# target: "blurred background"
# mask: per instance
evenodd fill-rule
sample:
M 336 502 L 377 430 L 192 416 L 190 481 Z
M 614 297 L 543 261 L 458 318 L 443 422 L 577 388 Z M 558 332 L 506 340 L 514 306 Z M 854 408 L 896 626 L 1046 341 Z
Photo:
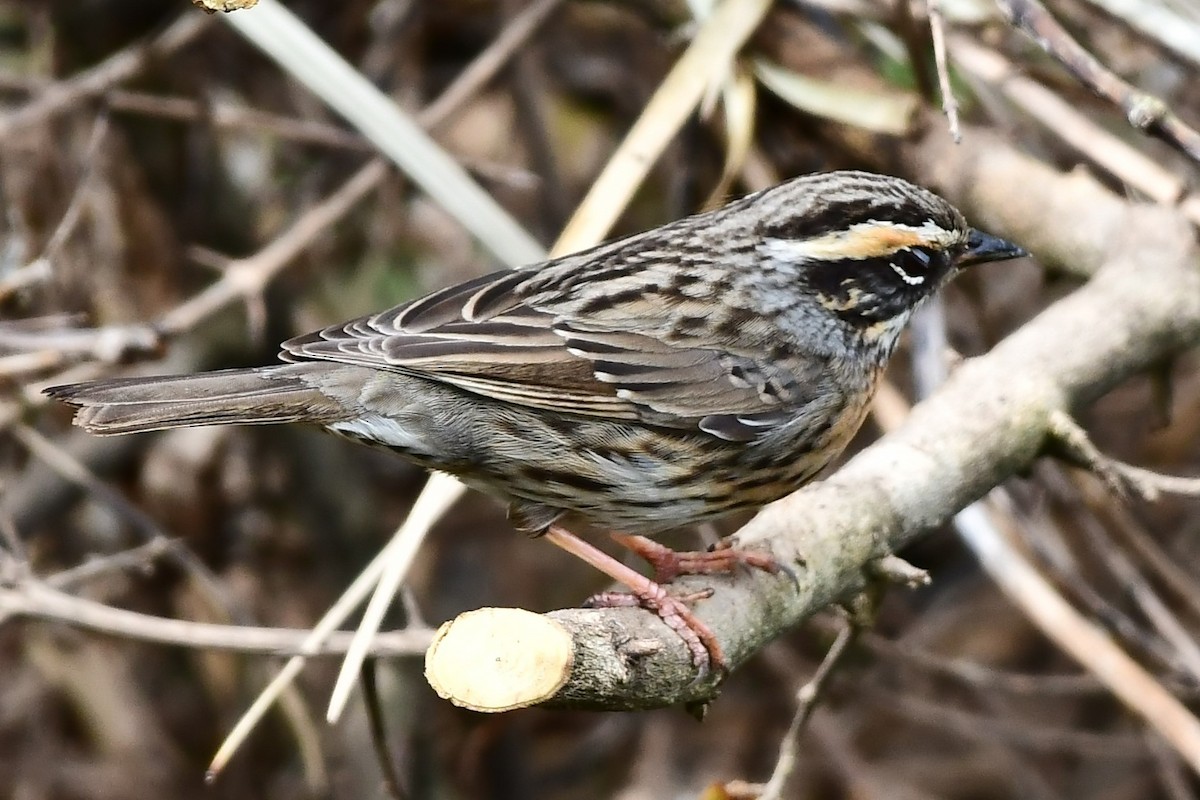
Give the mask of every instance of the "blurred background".
M 426 479 L 404 461 L 302 427 L 212 428 L 99 440 L 69 427 L 69 413 L 39 397 L 43 385 L 130 371 L 169 372 L 269 363 L 282 339 L 498 268 L 462 225 L 396 171 L 382 171 L 360 198 L 300 236 L 293 225 L 324 204 L 376 153 L 372 145 L 224 23 L 183 2 L 156 0 L 0 1 L 0 531 L 0 589 L 30 572 L 61 593 L 169 619 L 308 628 L 388 539 Z M 788 798 L 1195 798 L 1200 785 L 1168 748 L 1009 605 L 947 528 L 903 554 L 935 577 L 930 588 L 889 593 L 877 627 L 855 649 L 803 737 Z M 547 248 L 695 32 L 694 10 L 680 0 L 351 0 L 287 5 L 403 109 L 425 120 L 434 139 Z M 272 672 L 270 658 L 150 643 L 7 613 L 0 605 L 0 796 L 17 798 L 386 797 L 360 699 L 334 728 L 320 721 L 338 659 L 314 659 L 284 713 L 272 713 L 211 789 L 202 780 L 212 752 Z M 922 137 L 946 138 L 924 5 L 867 0 L 780 0 L 743 50 L 736 69 L 674 136 L 614 231 L 640 231 L 781 179 L 814 170 L 864 168 L 912 177 L 906 144 Z M 797 689 L 811 674 L 841 623 L 832 611 L 782 638 L 729 678 L 702 725 L 681 710 L 601 714 L 528 710 L 489 717 L 450 707 L 424 684 L 419 656 L 376 663 L 390 758 L 409 796 L 435 798 L 717 798 L 738 796 L 729 781 L 763 782 L 772 770 Z M 1010 484 L 1018 537 L 1066 598 L 1102 624 L 1176 695 L 1194 703 L 1200 684 L 1184 653 L 1200 625 L 1200 506 L 1195 499 L 1122 504 L 1095 477 L 1046 461 Z M 1129 199 L 1156 199 L 1163 180 L 1194 186 L 1197 165 L 1166 143 L 1144 137 L 999 16 L 992 2 L 943 1 L 961 116 L 1063 170 L 1083 168 Z M 602 577 L 549 545 L 514 534 L 496 502 L 471 493 L 434 529 L 385 628 L 434 625 L 477 606 L 571 607 L 604 585 Z M 1052 0 L 1051 13 L 1110 69 L 1200 125 L 1200 58 L 1173 42 L 1200 35 L 1200 10 L 1186 2 Z M 1200 472 L 1200 362 L 1194 353 L 1121 385 L 1081 418 L 1104 452 L 1137 464 L 1184 475 Z M 964 275 L 944 296 L 949 345 L 965 355 L 980 353 L 1080 282 L 1031 259 Z M 208 302 L 205 290 L 280 238 L 303 243 L 254 290 Z M 1025 105 L 1009 91 L 1022 80 L 1085 116 L 1092 128 L 1073 140 L 1050 112 Z M 501 56 L 492 78 L 444 98 L 485 53 Z M 1111 137 L 1142 158 L 1123 172 L 1099 147 Z M 889 376 L 903 393 L 914 396 L 907 343 Z M 494 50 L 499 37 L 525 26 L 515 45 Z M 869 421 L 852 450 L 880 435 Z

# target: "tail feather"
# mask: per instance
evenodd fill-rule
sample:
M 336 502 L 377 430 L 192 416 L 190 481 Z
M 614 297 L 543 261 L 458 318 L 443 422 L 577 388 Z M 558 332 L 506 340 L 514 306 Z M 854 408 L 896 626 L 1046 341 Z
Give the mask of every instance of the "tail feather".
M 260 368 L 223 370 L 192 375 L 122 378 L 48 387 L 45 393 L 78 408 L 74 423 L 93 433 L 108 435 L 181 427 L 226 424 L 267 424 L 306 421 L 321 423 L 334 421 L 345 415 L 345 407 L 304 379 L 307 374 L 325 365 L 280 365 Z

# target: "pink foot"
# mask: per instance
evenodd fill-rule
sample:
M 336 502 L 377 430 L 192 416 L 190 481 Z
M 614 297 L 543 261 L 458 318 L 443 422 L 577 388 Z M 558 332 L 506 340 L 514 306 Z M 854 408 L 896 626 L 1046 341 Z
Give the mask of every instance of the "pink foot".
M 613 592 L 603 592 L 593 596 L 584 602 L 584 607 L 596 608 L 613 607 L 641 607 L 653 612 L 682 639 L 691 654 L 693 663 L 699 674 L 696 680 L 703 680 L 713 668 L 724 674 L 727 667 L 720 645 L 710 628 L 697 618 L 687 604 L 711 596 L 713 590 L 705 590 L 680 597 L 672 596 L 659 584 L 648 581 L 645 585 L 631 590 L 631 593 Z
M 735 549 L 729 541 L 723 539 L 705 551 L 676 551 L 646 537 L 612 532 L 611 537 L 618 543 L 636 554 L 648 563 L 654 569 L 654 581 L 660 584 L 669 583 L 681 575 L 732 573 L 740 564 L 775 574 L 784 569 L 771 555 Z
M 663 587 L 557 525 L 551 525 L 545 535 L 548 540 L 592 565 L 629 589 L 632 594 L 606 593 L 598 596 L 590 601 L 594 606 L 643 607 L 653 612 L 684 641 L 698 672 L 697 680 L 704 680 L 714 669 L 722 673 L 726 672 L 726 664 L 722 649 L 713 632 L 693 614 L 687 603 L 708 596 L 711 590 L 679 598 L 671 596 Z

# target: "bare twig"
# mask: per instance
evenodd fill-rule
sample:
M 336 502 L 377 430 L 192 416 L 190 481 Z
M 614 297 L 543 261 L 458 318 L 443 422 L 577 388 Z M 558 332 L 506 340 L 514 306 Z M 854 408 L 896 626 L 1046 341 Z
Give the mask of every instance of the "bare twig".
M 334 632 L 316 646 L 306 644 L 312 633 L 306 630 L 215 624 L 157 617 L 120 609 L 65 593 L 44 582 L 31 579 L 14 585 L 0 586 L 0 614 L 17 616 L 53 622 L 124 638 L 177 646 L 264 655 L 284 656 L 302 653 L 308 656 L 344 655 L 351 642 L 352 632 Z M 432 630 L 415 628 L 402 631 L 380 633 L 371 642 L 371 655 L 383 657 L 411 657 L 423 654 L 432 636 Z
M 787 780 L 795 768 L 800 736 L 824 692 L 830 678 L 861 634 L 874 623 L 877 598 L 863 595 L 863 603 L 851 613 L 813 676 L 800 688 L 796 695 L 797 706 L 788 728 L 780 742 L 779 751 L 772 774 L 759 796 L 760 800 L 777 800 L 782 797 Z
M 1085 0 L 1089 3 L 1120 19 L 1178 55 L 1188 60 L 1196 67 L 1200 67 L 1200 17 L 1194 5 L 1190 6 L 1186 3 L 1174 4 L 1167 2 L 1146 2 L 1142 0 Z M 1190 7 L 1191 13 L 1186 13 Z
M 440 147 L 423 131 L 418 121 L 401 111 L 393 102 L 277 0 L 261 0 L 253 11 L 223 17 L 232 27 L 284 67 L 288 73 L 353 124 L 368 139 L 502 261 L 515 267 L 540 260 L 544 249 Z
M 379 690 L 377 678 L 378 664 L 373 656 L 363 663 L 361 679 L 372 748 L 382 776 L 383 787 L 387 797 L 393 800 L 406 800 L 408 794 L 404 789 L 392 757 L 392 749 L 389 745 L 382 701 Z
M 12 427 L 13 436 L 31 452 L 67 480 L 78 485 L 104 502 L 118 514 L 147 540 L 160 542 L 168 559 L 189 575 L 204 592 L 212 606 L 230 617 L 237 617 L 228 602 L 217 578 L 191 551 L 166 535 L 154 520 L 94 474 L 84 465 L 52 441 L 33 429 L 23 425 Z
M 37 258 L 29 263 L 10 272 L 0 278 L 0 301 L 25 288 L 49 280 L 53 274 L 48 261 L 43 258 Z
M 271 281 L 303 251 L 347 214 L 354 206 L 378 187 L 390 172 L 378 158 L 365 165 L 332 194 L 306 211 L 265 247 L 249 257 L 232 260 L 222 265 L 223 276 L 203 291 L 162 315 L 158 321 L 150 324 L 43 332 L 24 344 L 27 348 L 79 355 L 88 354 L 110 363 L 138 354 L 158 352 L 163 338 L 181 335 L 234 303 L 254 303 Z M 505 64 L 498 56 L 510 55 L 524 39 L 511 37 L 503 41 L 499 38 L 477 58 L 487 69 L 470 69 L 448 87 L 443 95 L 416 117 L 422 126 L 438 125 L 460 103 L 464 102 Z M 453 96 L 454 104 L 441 101 L 447 95 Z M 14 342 L 10 345 L 16 350 L 23 345 Z
M 304 667 L 308 656 L 322 652 L 326 642 L 335 631 L 381 582 L 381 577 L 388 566 L 398 561 L 397 554 L 402 556 L 405 549 L 413 546 L 412 537 L 405 538 L 395 535 L 361 572 L 301 641 L 296 653 L 284 665 L 233 727 L 212 759 L 206 777 L 210 782 L 218 776 L 240 745 Z M 360 640 L 361 626 L 347 647 L 347 653 L 351 647 L 364 652 L 356 662 L 356 666 L 372 651 L 375 634 L 366 638 L 367 648 L 362 648 Z
M 1157 675 L 1165 674 L 1184 681 L 1189 676 L 1177 652 L 1120 603 L 1124 595 L 1115 598 L 1097 588 L 1087 579 L 1084 568 L 1065 539 L 1063 529 L 1049 522 L 1036 508 L 1031 511 L 1024 510 L 1007 494 L 991 497 L 996 510 L 997 527 L 1003 524 L 1003 529 L 1008 535 L 999 546 L 1018 551 L 1010 557 L 1032 564 L 1065 602 L 1077 609 L 1082 616 L 1097 622 L 1124 650 Z
M 1048 428 L 1052 446 L 1057 446 L 1069 458 L 1096 474 L 1114 494 L 1121 498 L 1127 498 L 1129 488 L 1114 467 L 1112 460 L 1105 457 L 1093 443 L 1085 430 L 1067 412 L 1059 410 L 1050 415 Z
M 16 291 L 51 278 L 53 274 L 52 263 L 76 229 L 82 217 L 96 173 L 96 165 L 100 163 L 97 154 L 108 133 L 108 121 L 106 117 L 100 117 L 95 120 L 82 160 L 84 167 L 67 207 L 39 256 L 0 280 L 0 302 Z
M 28 571 L 28 562 L 23 544 L 13 521 L 2 502 L 0 502 L 0 538 L 8 552 L 8 557 L 20 564 L 22 571 Z M 0 578 L 7 577 L 0 573 Z
M 1107 518 L 1113 530 L 1120 535 L 1122 543 L 1133 550 L 1165 585 L 1169 587 L 1191 610 L 1193 616 L 1200 616 L 1200 591 L 1197 587 L 1194 574 L 1188 570 L 1187 565 L 1171 557 L 1136 519 L 1124 505 L 1111 502 L 1111 497 L 1106 493 L 1101 492 L 1097 482 L 1084 473 L 1069 473 L 1068 477 L 1073 481 L 1089 505 Z
M 957 143 L 961 141 L 961 134 L 958 111 L 958 103 L 951 84 L 947 59 L 945 29 L 945 21 L 939 0 L 928 0 L 927 6 L 936 67 L 943 110 L 947 118 L 950 136 Z
M 341 187 L 320 203 L 304 212 L 286 231 L 253 256 L 231 262 L 222 278 L 197 295 L 163 315 L 154 327 L 169 337 L 194 329 L 198 324 L 234 302 L 247 300 L 259 296 L 269 282 L 317 237 L 323 234 L 352 208 L 378 187 L 389 171 L 381 160 L 373 160 L 359 170 Z
M 919 648 L 902 641 L 892 641 L 876 634 L 864 633 L 860 640 L 860 645 L 875 656 L 895 660 L 900 666 L 917 670 L 987 692 L 1000 692 L 1021 696 L 1068 696 L 1091 695 L 1108 691 L 1091 673 L 1084 672 L 1076 675 L 1019 673 L 996 668 L 964 658 L 948 658 Z M 1184 692 L 1184 686 L 1172 687 L 1174 693 Z
M 1129 707 L 1136 710 L 1174 746 L 1195 770 L 1200 771 L 1200 723 L 1151 675 L 1113 643 L 1106 632 L 1080 615 L 1012 548 L 1001 546 L 1003 537 L 990 518 L 989 512 L 983 504 L 976 504 L 956 515 L 956 528 L 975 553 L 983 567 L 1013 601 L 1062 648 L 1086 665 Z
M 112 111 L 190 122 L 203 122 L 221 129 L 267 133 L 293 142 L 317 145 L 367 153 L 374 153 L 374 149 L 362 136 L 320 121 L 299 119 L 220 101 L 207 105 L 189 98 L 158 95 L 117 89 L 105 95 L 105 102 Z
M 0 139 L 5 139 L 20 131 L 27 130 L 57 115 L 79 109 L 84 100 L 92 98 L 133 77 L 153 62 L 190 43 L 208 28 L 209 20 L 195 13 L 183 13 L 173 24 L 153 39 L 137 43 L 122 50 L 95 66 L 65 81 L 50 84 L 33 100 L 12 113 L 0 119 Z
M 355 635 L 355 642 L 348 651 L 331 695 L 326 716 L 330 722 L 336 721 L 344 708 L 362 664 L 370 650 L 370 643 L 419 549 L 426 535 L 433 525 L 457 500 L 466 489 L 461 483 L 447 474 L 436 472 L 431 475 L 427 484 L 389 545 L 386 565 L 382 570 Z
M 1009 720 L 982 715 L 931 701 L 909 693 L 897 693 L 891 688 L 871 686 L 863 688 L 875 694 L 902 715 L 939 731 L 983 742 L 1000 742 L 1036 753 L 1058 753 L 1093 759 L 1119 759 L 1123 761 L 1143 761 L 1150 757 L 1144 738 L 1136 734 L 1101 734 L 1060 727 L 1032 727 Z
M 147 571 L 152 568 L 155 562 L 171 552 L 177 544 L 173 540 L 156 537 L 137 546 L 108 555 L 93 557 L 76 566 L 57 573 L 45 579 L 46 586 L 65 591 L 104 575 L 131 570 Z
M 1103 454 L 1091 441 L 1086 432 L 1066 412 L 1056 412 L 1051 418 L 1050 432 L 1071 457 L 1075 458 L 1085 467 L 1096 474 L 1118 497 L 1127 498 L 1131 492 L 1146 501 L 1155 502 L 1163 493 L 1200 498 L 1200 478 L 1166 475 L 1124 463 Z
M 1187 187 L 1181 177 L 1102 128 L 1078 109 L 1039 83 L 1028 77 L 1001 55 L 980 45 L 969 38 L 955 36 L 951 43 L 958 65 L 983 80 L 996 85 L 1017 105 L 1036 118 L 1050 131 L 1084 154 L 1095 163 L 1122 181 L 1158 202 L 1173 205 L 1180 202 L 1183 211 L 1194 224 L 1200 225 L 1200 207 L 1182 200 Z
M 1155 501 L 1165 494 L 1192 497 L 1200 497 L 1200 477 L 1174 476 L 1159 473 L 1143 468 L 1110 459 L 1111 468 L 1119 474 L 1125 483 L 1132 487 L 1139 496 L 1149 501 Z
M 0 374 L 13 375 L 21 372 L 44 371 L 82 360 L 94 361 L 106 364 L 116 364 L 131 359 L 160 355 L 164 344 L 162 334 L 153 324 L 108 325 L 101 328 L 81 328 L 27 331 L 0 328 L 0 348 L 17 351 L 0 363 Z
M 1162 639 L 1172 648 L 1182 673 L 1200 686 L 1200 649 L 1191 632 L 1186 629 L 1174 611 L 1170 609 L 1127 554 L 1119 547 L 1102 524 L 1093 515 L 1077 514 L 1077 526 L 1090 546 L 1092 553 L 1104 563 L 1126 595 L 1131 598 Z M 1047 482 L 1053 484 L 1054 490 L 1066 499 L 1075 500 L 1074 493 L 1059 469 L 1051 467 L 1041 470 Z
M 427 129 L 435 130 L 450 120 L 456 112 L 465 105 L 465 101 L 477 94 L 512 58 L 515 53 L 546 23 L 561 4 L 561 0 L 535 0 L 514 16 L 488 48 L 457 76 L 456 81 L 423 111 L 422 118 Z
M 866 570 L 871 577 L 888 584 L 911 589 L 923 587 L 931 584 L 931 577 L 928 572 L 893 554 L 889 554 L 867 563 Z
M 1104 66 L 1073 39 L 1038 0 L 997 0 L 998 6 L 1008 22 L 1028 35 L 1094 93 L 1121 109 L 1130 125 L 1146 134 L 1158 137 L 1172 145 L 1195 161 L 1200 162 L 1200 133 L 1185 123 L 1160 99 L 1133 87 Z

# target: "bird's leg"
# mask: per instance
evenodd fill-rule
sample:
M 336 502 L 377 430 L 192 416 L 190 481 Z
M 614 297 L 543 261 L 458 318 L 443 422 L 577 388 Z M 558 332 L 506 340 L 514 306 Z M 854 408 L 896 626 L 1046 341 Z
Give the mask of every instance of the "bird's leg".
M 722 650 L 713 632 L 693 614 L 686 602 L 697 597 L 680 598 L 672 596 L 658 583 L 649 579 L 558 525 L 551 525 L 544 536 L 554 544 L 585 561 L 629 589 L 636 604 L 657 614 L 684 642 L 701 677 L 705 676 L 713 669 L 723 672 L 726 666 Z M 632 604 L 611 593 L 606 593 L 593 598 L 592 605 L 615 606 Z
M 613 532 L 609 535 L 619 544 L 645 560 L 654 569 L 654 581 L 660 584 L 668 583 L 680 575 L 731 573 L 741 564 L 775 574 L 782 570 L 788 572 L 769 554 L 736 549 L 728 539 L 722 539 L 705 551 L 676 551 L 646 537 Z

